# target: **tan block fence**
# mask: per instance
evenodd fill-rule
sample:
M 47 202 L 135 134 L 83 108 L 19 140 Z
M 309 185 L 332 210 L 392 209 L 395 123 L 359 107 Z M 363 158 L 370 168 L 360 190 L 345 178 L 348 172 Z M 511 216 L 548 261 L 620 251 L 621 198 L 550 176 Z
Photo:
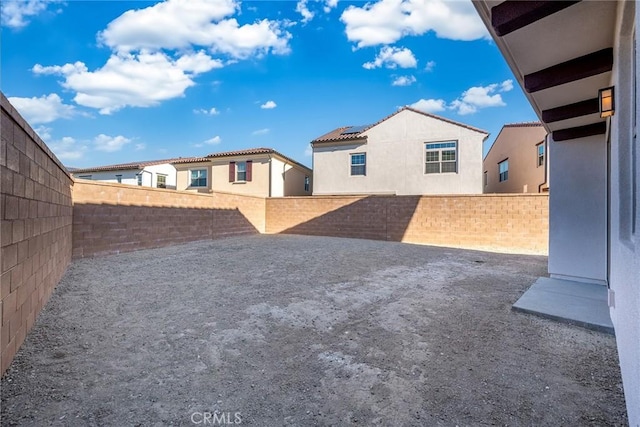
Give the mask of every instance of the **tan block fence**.
M 104 255 L 183 243 L 193 241 L 262 233 L 301 234 L 374 239 L 526 254 L 546 254 L 548 243 L 548 195 L 406 196 L 359 196 L 264 198 L 221 193 L 203 194 L 79 180 L 74 181 L 64 167 L 1 93 L 2 110 L 0 162 L 2 217 L 1 225 L 0 370 L 4 373 L 32 325 L 73 258 Z
M 280 198 L 266 199 L 266 233 L 276 233 L 350 237 L 394 241 L 500 252 L 546 255 L 548 250 L 548 194 L 500 194 L 495 195 L 409 196 L 325 196 Z
M 67 171 L 2 94 L 1 100 L 1 145 L 0 149 L 1 211 L 2 218 L 0 233 L 1 246 L 0 307 L 1 317 L 0 342 L 0 363 L 1 373 L 6 370 L 29 330 L 71 261 L 72 243 L 72 180 Z
M 119 253 L 183 243 L 194 241 L 264 232 L 265 198 L 218 193 L 212 194 L 203 194 L 89 181 L 76 180 L 73 189 L 73 258 Z

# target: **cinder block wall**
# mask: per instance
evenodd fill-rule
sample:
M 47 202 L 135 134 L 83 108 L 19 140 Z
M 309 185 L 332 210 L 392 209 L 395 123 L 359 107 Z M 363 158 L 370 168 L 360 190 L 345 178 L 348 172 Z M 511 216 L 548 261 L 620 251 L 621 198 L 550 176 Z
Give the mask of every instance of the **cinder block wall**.
M 327 196 L 276 198 L 266 199 L 266 233 L 277 233 L 334 236 L 396 241 L 502 252 L 546 255 L 548 251 L 548 195 L 501 194 L 497 195 L 411 196 Z
M 205 194 L 81 180 L 76 180 L 74 185 L 73 206 L 73 258 L 111 254 L 165 246 L 193 241 L 256 233 L 264 229 L 264 199 L 248 196 L 220 194 Z
M 263 197 L 239 195 L 220 192 L 213 192 L 213 206 L 217 209 L 237 209 L 253 226 L 260 233 L 265 233 L 265 222 L 266 216 L 265 212 L 266 206 L 266 201 Z M 213 222 L 213 233 L 216 235 L 223 234 L 230 231 L 234 233 L 234 229 L 226 230 L 222 227 L 229 226 L 218 222 Z
M 4 95 L 0 93 L 1 115 L 1 138 L 0 161 L 1 193 L 1 223 L 0 238 L 1 242 L 0 311 L 1 315 L 0 346 L 0 372 L 5 372 L 29 330 L 71 261 L 72 247 L 72 180 L 67 171 L 27 123 L 10 104 Z

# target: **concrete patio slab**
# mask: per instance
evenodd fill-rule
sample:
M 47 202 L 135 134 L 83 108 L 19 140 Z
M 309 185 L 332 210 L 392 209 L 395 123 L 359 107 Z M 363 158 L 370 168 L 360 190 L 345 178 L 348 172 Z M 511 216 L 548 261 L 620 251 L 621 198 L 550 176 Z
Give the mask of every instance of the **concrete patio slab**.
M 536 315 L 558 321 L 572 324 L 598 331 L 614 334 L 614 328 L 610 317 L 607 299 L 607 288 L 602 285 L 564 280 L 544 277 L 540 277 L 518 300 L 513 306 L 513 310 Z

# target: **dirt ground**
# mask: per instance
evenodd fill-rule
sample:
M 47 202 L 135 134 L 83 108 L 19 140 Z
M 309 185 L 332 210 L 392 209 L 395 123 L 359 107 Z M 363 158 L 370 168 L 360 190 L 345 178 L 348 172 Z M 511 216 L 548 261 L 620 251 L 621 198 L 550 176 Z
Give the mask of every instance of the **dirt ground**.
M 513 303 L 546 269 L 546 257 L 508 255 L 384 242 L 320 237 L 265 235 L 203 242 L 73 262 L 2 381 L 2 425 L 196 425 L 235 424 L 264 426 L 351 425 L 441 426 L 492 425 L 627 425 L 615 337 L 510 311 Z

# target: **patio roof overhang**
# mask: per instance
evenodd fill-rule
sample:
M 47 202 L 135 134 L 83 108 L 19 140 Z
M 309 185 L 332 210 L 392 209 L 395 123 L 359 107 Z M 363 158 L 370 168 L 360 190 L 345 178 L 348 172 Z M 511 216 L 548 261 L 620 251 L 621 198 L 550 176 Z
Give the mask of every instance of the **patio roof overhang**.
M 606 123 L 599 113 L 598 91 L 611 85 L 612 71 L 614 64 L 613 47 L 618 1 L 515 1 L 473 0 L 474 5 L 541 121 L 556 141 L 602 134 L 606 133 Z

